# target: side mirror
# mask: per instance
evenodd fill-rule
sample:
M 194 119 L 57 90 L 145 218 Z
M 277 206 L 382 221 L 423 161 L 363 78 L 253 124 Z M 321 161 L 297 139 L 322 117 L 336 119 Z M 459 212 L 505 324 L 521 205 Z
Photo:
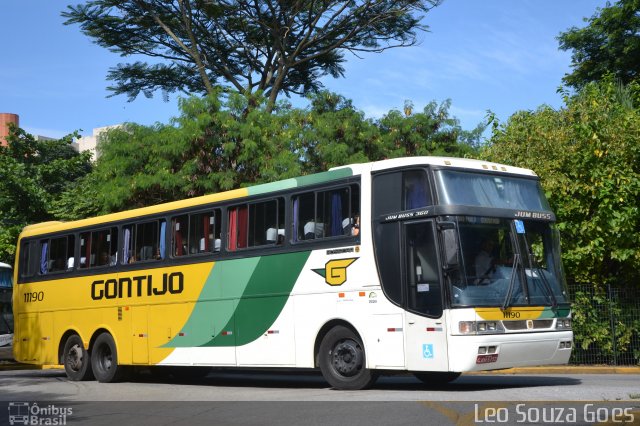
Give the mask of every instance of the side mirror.
M 457 231 L 454 224 L 444 223 L 443 222 L 442 231 L 444 250 L 444 260 L 446 267 L 450 268 L 455 267 L 459 265 L 459 261 L 458 236 Z

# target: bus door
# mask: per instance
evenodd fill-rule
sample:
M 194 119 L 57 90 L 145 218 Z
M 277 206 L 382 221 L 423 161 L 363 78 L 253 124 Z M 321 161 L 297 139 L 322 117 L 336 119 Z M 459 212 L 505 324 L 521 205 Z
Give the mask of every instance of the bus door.
M 446 329 L 443 312 L 442 285 L 439 265 L 435 224 L 433 220 L 424 220 L 403 223 L 402 227 L 403 243 L 403 262 L 404 304 L 406 309 L 405 324 L 405 348 L 407 369 L 411 371 L 448 371 L 448 359 Z

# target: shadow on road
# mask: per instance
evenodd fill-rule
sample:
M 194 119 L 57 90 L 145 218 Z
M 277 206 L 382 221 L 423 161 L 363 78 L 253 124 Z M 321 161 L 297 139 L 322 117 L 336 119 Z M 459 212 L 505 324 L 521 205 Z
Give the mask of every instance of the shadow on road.
M 201 378 L 183 377 L 178 374 L 170 377 L 163 377 L 145 372 L 133 375 L 130 380 L 134 382 L 153 383 L 168 383 L 180 385 L 198 385 L 219 386 L 237 388 L 249 387 L 258 388 L 327 388 L 328 385 L 319 372 L 311 371 L 296 372 L 296 371 L 277 372 L 242 370 L 221 370 L 215 369 Z M 409 374 L 382 375 L 372 389 L 387 390 L 410 391 L 439 390 L 461 392 L 473 392 L 477 391 L 554 386 L 578 386 L 583 382 L 579 379 L 557 376 L 531 375 L 463 375 L 455 381 L 448 384 L 431 385 L 423 383 Z

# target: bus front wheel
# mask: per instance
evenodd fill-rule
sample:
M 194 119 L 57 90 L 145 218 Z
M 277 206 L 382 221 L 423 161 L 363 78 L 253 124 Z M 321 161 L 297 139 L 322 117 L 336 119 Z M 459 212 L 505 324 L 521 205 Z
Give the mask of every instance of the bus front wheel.
M 93 345 L 91 356 L 91 363 L 96 380 L 103 383 L 110 383 L 120 381 L 124 374 L 124 367 L 118 364 L 117 352 L 115 342 L 110 333 L 103 333 L 98 336 Z
M 360 338 L 351 330 L 343 326 L 337 326 L 330 330 L 323 338 L 319 349 L 319 366 L 324 378 L 333 388 L 343 390 L 355 390 L 364 389 L 372 386 L 377 378 L 377 373 L 366 368 L 366 359 L 364 347 Z
M 89 353 L 84 347 L 81 338 L 77 335 L 73 334 L 67 339 L 63 350 L 63 364 L 68 378 L 73 381 L 84 381 L 93 379 L 92 367 Z

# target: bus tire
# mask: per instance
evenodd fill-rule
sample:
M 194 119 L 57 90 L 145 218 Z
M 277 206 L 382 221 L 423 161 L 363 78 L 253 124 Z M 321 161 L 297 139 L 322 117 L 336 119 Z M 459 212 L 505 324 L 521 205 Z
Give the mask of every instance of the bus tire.
M 356 390 L 369 388 L 374 384 L 377 378 L 376 372 L 366 368 L 366 359 L 365 350 L 361 340 L 352 330 L 343 326 L 335 326 L 323 338 L 319 348 L 319 366 L 324 378 L 333 388 L 341 390 Z
M 429 385 L 438 386 L 444 385 L 449 383 L 455 380 L 462 374 L 458 372 L 412 372 L 413 375 L 425 384 Z
M 102 383 L 111 383 L 120 381 L 123 377 L 125 372 L 125 367 L 118 364 L 117 352 L 115 342 L 111 334 L 105 332 L 98 336 L 93 345 L 91 353 L 91 363 L 96 380 Z
M 75 334 L 68 337 L 65 343 L 62 356 L 64 368 L 68 378 L 73 381 L 83 381 L 92 380 L 94 377 L 92 372 L 92 368 L 90 356 L 88 352 L 84 347 L 82 340 L 78 335 Z

